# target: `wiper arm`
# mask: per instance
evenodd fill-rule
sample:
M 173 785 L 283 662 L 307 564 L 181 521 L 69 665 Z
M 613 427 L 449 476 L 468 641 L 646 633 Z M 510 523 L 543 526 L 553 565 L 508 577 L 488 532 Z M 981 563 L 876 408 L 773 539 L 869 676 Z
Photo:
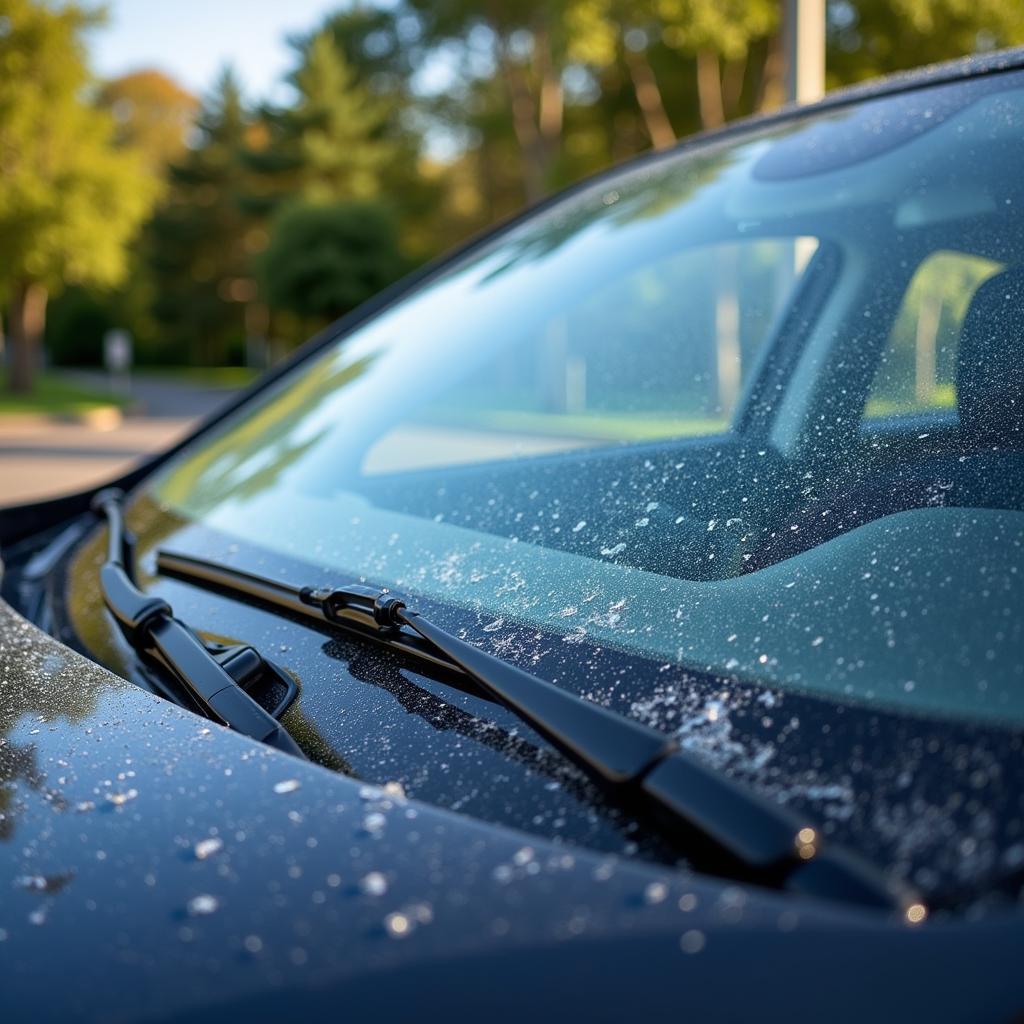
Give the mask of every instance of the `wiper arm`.
M 122 491 L 108 488 L 95 496 L 92 510 L 105 516 L 108 524 L 108 555 L 99 573 L 104 602 L 130 646 L 160 664 L 211 718 L 234 730 L 304 760 L 305 755 L 284 728 L 239 684 L 261 673 L 273 672 L 289 691 L 295 686 L 251 647 L 219 648 L 215 654 L 182 622 L 174 616 L 170 605 L 164 599 L 143 593 L 136 584 L 134 572 L 134 539 L 125 526 L 121 507 Z
M 709 862 L 760 883 L 819 897 L 903 912 L 914 906 L 913 920 L 920 920 L 924 907 L 910 891 L 895 892 L 877 870 L 847 850 L 825 846 L 819 829 L 789 809 L 759 796 L 695 759 L 664 734 L 565 691 L 466 642 L 430 621 L 394 593 L 360 585 L 337 587 L 297 587 L 208 560 L 161 551 L 157 555 L 157 571 L 203 586 L 317 619 L 459 670 L 474 680 L 486 695 L 506 706 L 577 765 L 626 802 L 638 804 L 686 841 L 686 852 L 691 855 L 695 838 L 706 848 Z

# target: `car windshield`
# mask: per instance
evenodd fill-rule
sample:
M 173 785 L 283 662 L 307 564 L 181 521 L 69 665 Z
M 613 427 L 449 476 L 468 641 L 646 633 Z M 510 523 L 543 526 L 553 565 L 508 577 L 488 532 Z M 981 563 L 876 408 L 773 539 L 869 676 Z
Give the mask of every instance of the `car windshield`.
M 1024 77 L 1004 74 L 873 99 L 741 132 L 653 157 L 584 186 L 478 245 L 306 360 L 168 463 L 147 490 L 168 511 L 235 539 L 307 562 L 318 581 L 326 570 L 411 592 L 476 615 L 482 631 L 500 635 L 504 623 L 531 627 L 538 643 L 616 648 L 646 659 L 760 685 L 925 714 L 1013 724 L 1024 722 L 1024 361 L 1020 349 L 1024 301 Z M 529 664 L 530 652 L 503 651 Z

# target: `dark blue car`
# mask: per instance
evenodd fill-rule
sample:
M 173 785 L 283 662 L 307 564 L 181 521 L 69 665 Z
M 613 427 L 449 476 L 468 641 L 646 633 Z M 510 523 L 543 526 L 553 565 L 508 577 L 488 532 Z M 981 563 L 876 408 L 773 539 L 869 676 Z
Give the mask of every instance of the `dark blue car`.
M 926 70 L 683 143 L 582 184 L 409 279 L 332 327 L 181 444 L 102 490 L 0 512 L 0 1016 L 4 1021 L 329 1020 L 1016 1021 L 1024 1010 L 1024 112 L 1024 51 Z

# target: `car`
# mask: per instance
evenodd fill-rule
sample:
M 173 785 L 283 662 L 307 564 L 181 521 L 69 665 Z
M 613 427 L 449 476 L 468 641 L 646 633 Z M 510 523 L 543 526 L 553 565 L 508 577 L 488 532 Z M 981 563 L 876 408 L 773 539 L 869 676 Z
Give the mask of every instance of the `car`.
M 928 68 L 697 137 L 588 180 L 432 264 L 333 325 L 172 448 L 100 489 L 3 511 L 0 623 L 0 1007 L 6 1020 L 460 1019 L 643 1020 L 1013 1020 L 1024 1010 L 1024 756 L 1024 49 Z

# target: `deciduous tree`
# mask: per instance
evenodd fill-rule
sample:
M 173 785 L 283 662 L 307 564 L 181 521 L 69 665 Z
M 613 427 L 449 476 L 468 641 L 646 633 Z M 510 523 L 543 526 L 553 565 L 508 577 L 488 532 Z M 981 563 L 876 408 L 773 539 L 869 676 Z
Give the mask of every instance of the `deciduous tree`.
M 324 322 L 331 320 L 354 308 L 396 279 L 407 268 L 399 250 L 397 226 L 394 217 L 378 202 L 352 200 L 329 203 L 297 200 L 282 207 L 273 220 L 269 245 L 260 262 L 266 296 L 273 307 Z
M 10 386 L 16 391 L 30 391 L 44 327 L 47 297 L 68 283 L 113 285 L 125 274 L 125 247 L 150 208 L 157 191 L 137 152 L 116 146 L 113 118 L 84 99 L 90 80 L 82 45 L 82 34 L 94 17 L 73 3 L 57 6 L 32 0 L 4 0 L 0 32 L 0 286 L 8 303 L 11 348 Z

